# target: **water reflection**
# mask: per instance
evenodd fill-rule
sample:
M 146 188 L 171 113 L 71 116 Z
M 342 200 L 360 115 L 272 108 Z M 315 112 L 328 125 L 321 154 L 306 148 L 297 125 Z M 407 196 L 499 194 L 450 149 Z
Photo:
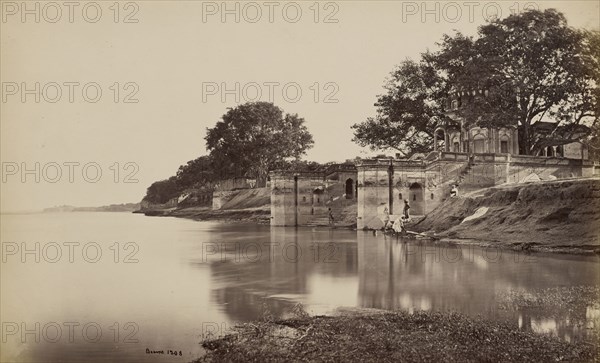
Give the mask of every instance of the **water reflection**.
M 22 261 L 19 255 L 7 255 L 0 274 L 0 311 L 3 323 L 26 323 L 29 330 L 36 323 L 95 322 L 102 327 L 103 335 L 99 343 L 84 340 L 79 329 L 74 343 L 67 341 L 67 329 L 58 343 L 42 334 L 39 342 L 34 341 L 35 333 L 23 338 L 19 332 L 8 336 L 0 350 L 0 361 L 123 362 L 187 362 L 204 353 L 199 343 L 209 330 L 219 335 L 237 322 L 261 318 L 265 315 L 284 316 L 299 302 L 312 314 L 330 313 L 340 306 L 386 309 L 456 311 L 510 322 L 526 330 L 553 334 L 567 340 L 586 338 L 600 328 L 600 306 L 580 304 L 544 308 L 502 308 L 498 297 L 513 290 L 531 293 L 538 289 L 578 286 L 598 286 L 599 266 L 597 257 L 527 255 L 489 249 L 430 245 L 426 242 L 399 240 L 369 233 L 346 230 L 299 228 L 271 228 L 267 226 L 200 222 L 169 218 L 154 218 L 118 213 L 65 213 L 2 216 L 1 241 L 37 242 L 60 241 L 97 242 L 105 253 L 99 263 L 89 263 L 80 258 L 72 264 L 67 259 L 57 263 Z M 111 247 L 116 242 L 135 241 L 139 247 L 136 264 L 115 263 Z M 137 343 L 124 343 L 126 322 L 135 322 L 139 328 L 135 335 Z M 146 348 L 182 350 L 182 356 L 147 355 Z M 118 321 L 121 334 L 115 341 L 113 326 Z
M 282 315 L 298 302 L 304 303 L 312 314 L 327 313 L 340 306 L 354 306 L 383 309 L 457 311 L 474 316 L 480 315 L 490 319 L 509 321 L 526 330 L 551 334 L 567 339 L 586 336 L 588 329 L 580 327 L 598 322 L 592 312 L 557 309 L 551 313 L 534 309 L 499 309 L 497 297 L 511 290 L 525 291 L 560 286 L 598 285 L 598 266 L 596 258 L 533 255 L 466 246 L 433 246 L 430 242 L 408 241 L 360 232 L 301 228 L 271 228 L 268 235 L 255 234 L 248 238 L 237 238 L 238 251 L 245 251 L 245 244 L 263 245 L 258 254 L 256 248 L 251 249 L 254 253 L 246 254 L 235 260 L 233 249 L 224 255 L 215 253 L 209 261 L 213 281 L 219 283 L 213 287 L 212 298 L 231 319 L 237 321 L 261 318 L 265 307 L 275 315 Z M 598 311 L 589 306 L 587 311 Z

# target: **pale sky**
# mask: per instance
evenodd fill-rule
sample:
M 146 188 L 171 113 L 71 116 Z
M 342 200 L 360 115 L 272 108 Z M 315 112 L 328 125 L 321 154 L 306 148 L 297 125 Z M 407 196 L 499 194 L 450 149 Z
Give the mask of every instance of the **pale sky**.
M 228 2 L 225 10 L 221 2 L 183 1 L 145 1 L 119 2 L 118 13 L 113 1 L 77 2 L 67 6 L 61 2 L 27 1 L 27 10 L 18 2 L 3 0 L 0 23 L 2 100 L 0 104 L 2 180 L 1 189 L 1 208 L 3 212 L 38 209 L 56 205 L 92 206 L 140 201 L 150 183 L 174 175 L 179 165 L 206 153 L 204 139 L 207 126 L 212 128 L 228 108 L 255 98 L 258 84 L 262 101 L 272 100 L 287 113 L 297 113 L 303 118 L 316 143 L 305 158 L 321 162 L 336 161 L 375 154 L 352 143 L 351 125 L 375 114 L 374 104 L 386 77 L 400 61 L 408 57 L 415 59 L 453 29 L 472 35 L 486 19 L 499 11 L 504 17 L 512 11 L 522 11 L 525 4 L 543 9 L 552 7 L 564 12 L 571 26 L 599 29 L 600 11 L 597 1 L 518 2 L 514 1 L 478 2 L 325 1 L 267 2 L 236 2 Z M 136 103 L 122 102 L 131 92 Z M 94 182 L 96 169 L 103 171 L 98 181 Z M 93 103 L 98 88 L 103 92 L 97 101 Z M 129 173 L 134 173 L 128 184 L 123 181 Z M 82 173 L 83 165 L 88 165 L 86 177 Z M 62 174 L 60 178 L 56 175 L 58 165 Z M 33 171 L 24 174 L 23 166 Z M 69 170 L 74 172 L 70 183 Z

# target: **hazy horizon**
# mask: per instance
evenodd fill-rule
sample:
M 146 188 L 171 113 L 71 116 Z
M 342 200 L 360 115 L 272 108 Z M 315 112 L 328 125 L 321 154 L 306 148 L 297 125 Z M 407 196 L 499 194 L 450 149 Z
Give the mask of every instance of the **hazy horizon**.
M 97 9 L 89 9 L 86 20 L 82 18 L 81 5 L 74 10 L 73 22 L 69 22 L 67 8 L 58 19 L 56 9 L 42 6 L 39 23 L 29 14 L 23 23 L 19 10 L 2 3 L 0 74 L 2 80 L 1 141 L 2 176 L 0 209 L 3 213 L 65 205 L 86 207 L 139 202 L 150 183 L 173 176 L 179 166 L 206 153 L 204 138 L 206 129 L 213 126 L 229 108 L 250 101 L 260 89 L 262 101 L 272 101 L 287 113 L 296 113 L 303 118 L 316 143 L 303 159 L 321 162 L 338 161 L 378 154 L 353 143 L 351 125 L 376 114 L 374 104 L 388 74 L 404 59 L 417 57 L 454 30 L 475 36 L 477 27 L 485 23 L 484 8 L 490 13 L 500 8 L 503 18 L 512 11 L 522 11 L 525 4 L 532 4 L 540 9 L 555 8 L 565 14 L 570 25 L 578 28 L 599 29 L 599 4 L 594 1 L 555 1 L 520 3 L 513 1 L 451 3 L 460 5 L 461 16 L 443 2 L 342 1 L 338 2 L 303 2 L 290 3 L 276 2 L 269 20 L 268 8 L 260 4 L 262 15 L 246 3 L 229 2 L 230 10 L 239 3 L 238 18 L 219 9 L 221 2 L 176 2 L 134 1 L 121 4 L 118 12 L 108 3 L 100 2 L 101 14 L 96 22 L 91 21 Z M 36 83 L 40 84 L 39 103 L 34 94 L 21 89 L 34 89 Z M 420 4 L 428 4 L 429 13 L 421 11 Z M 302 14 L 292 21 L 298 8 Z M 471 13 L 465 4 L 474 4 Z M 97 89 L 102 92 L 95 103 Z

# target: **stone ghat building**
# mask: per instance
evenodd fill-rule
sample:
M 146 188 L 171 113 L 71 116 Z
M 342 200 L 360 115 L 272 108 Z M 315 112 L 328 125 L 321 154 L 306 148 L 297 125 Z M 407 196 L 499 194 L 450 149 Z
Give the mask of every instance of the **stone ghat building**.
M 472 101 L 474 97 L 487 97 L 487 90 L 478 92 L 453 92 L 446 102 L 444 119 L 434 131 L 434 150 L 428 154 L 416 154 L 407 159 L 380 157 L 331 166 L 327 171 L 316 173 L 300 173 L 275 171 L 270 174 L 271 186 L 271 225 L 281 226 L 328 225 L 328 208 L 332 209 L 336 225 L 356 225 L 358 229 L 382 227 L 388 213 L 393 220 L 402 214 L 405 199 L 409 201 L 411 215 L 417 216 L 429 213 L 449 197 L 452 185 L 457 184 L 461 193 L 507 183 L 520 183 L 534 181 L 593 176 L 598 172 L 598 165 L 588 160 L 588 151 L 585 145 L 576 140 L 585 130 L 562 128 L 552 122 L 536 122 L 532 132 L 546 136 L 547 144 L 537 152 L 537 156 L 519 155 L 519 131 L 517 126 L 491 128 L 466 126 L 458 111 L 465 104 Z
M 275 171 L 270 174 L 271 186 L 271 226 L 311 226 L 328 224 L 328 208 L 332 209 L 336 225 L 356 225 L 358 229 L 369 228 L 381 228 L 387 211 L 393 219 L 402 213 L 404 200 L 409 200 L 411 216 L 419 216 L 430 212 L 448 198 L 452 184 L 458 184 L 461 193 L 502 184 L 594 176 L 598 171 L 598 164 L 587 160 L 587 151 L 582 143 L 574 142 L 563 146 L 560 150 L 563 154 L 557 153 L 555 147 L 550 155 L 532 156 L 518 155 L 517 130 L 508 128 L 490 129 L 475 127 L 466 132 L 446 129 L 439 133 L 445 142 L 436 144 L 436 150 L 426 155 L 416 154 L 407 159 L 380 158 L 358 159 L 353 163 L 332 165 L 327 171 L 307 173 L 288 171 Z
M 357 196 L 358 192 L 357 171 L 354 161 L 329 166 L 326 170 L 310 172 L 276 171 L 270 173 L 271 201 L 271 225 L 280 226 L 304 226 L 327 225 L 329 221 L 328 216 L 328 211 L 330 207 L 338 224 L 356 224 Z

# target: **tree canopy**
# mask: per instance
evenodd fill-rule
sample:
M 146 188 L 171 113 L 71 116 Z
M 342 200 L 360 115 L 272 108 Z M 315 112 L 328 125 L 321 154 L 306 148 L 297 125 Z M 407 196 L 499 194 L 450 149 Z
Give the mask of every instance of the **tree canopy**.
M 214 127 L 207 129 L 206 145 L 218 168 L 222 170 L 234 170 L 240 176 L 252 177 L 257 179 L 258 185 L 264 185 L 269 170 L 279 163 L 300 158 L 314 143 L 312 136 L 308 131 L 304 123 L 304 119 L 295 114 L 284 114 L 280 108 L 271 103 L 265 102 L 250 102 L 228 110 Z
M 193 160 L 187 162 L 187 164 L 179 166 L 175 175 L 167 179 L 152 183 L 148 188 L 144 200 L 155 203 L 166 203 L 171 199 L 178 196 L 187 189 L 203 189 L 211 190 L 213 183 L 219 178 L 215 170 L 211 156 L 201 156 Z
M 304 120 L 297 115 L 283 114 L 282 110 L 271 103 L 259 102 L 244 104 L 228 110 L 221 120 L 216 123 L 215 127 L 207 129 L 206 146 L 210 153 L 190 161 L 179 167 L 175 175 L 167 179 L 155 182 L 148 188 L 144 200 L 156 203 L 164 203 L 190 189 L 203 189 L 210 191 L 219 180 L 237 177 L 256 178 L 259 186 L 265 186 L 268 171 L 278 168 L 283 169 L 297 168 L 310 170 L 322 167 L 319 163 L 303 161 L 299 159 L 313 144 L 312 136 L 304 124 Z
M 426 58 L 419 63 L 411 60 L 404 60 L 391 74 L 384 87 L 388 94 L 380 95 L 375 105 L 377 109 L 377 115 L 373 118 L 368 118 L 365 122 L 353 125 L 354 133 L 354 141 L 363 146 L 369 146 L 373 149 L 394 149 L 404 155 L 408 155 L 417 152 L 425 152 L 430 150 L 436 120 L 443 116 L 443 109 L 437 100 L 441 98 L 439 94 L 442 81 Z
M 437 51 L 423 53 L 419 62 L 405 60 L 393 72 L 385 87 L 387 94 L 378 96 L 376 116 L 354 126 L 356 143 L 376 149 L 396 149 L 406 154 L 431 150 L 433 130 L 445 117 L 445 102 L 452 92 L 459 92 L 468 97 L 457 112 L 467 125 L 500 127 L 510 125 L 519 127 L 520 153 L 532 155 L 545 146 L 569 142 L 569 137 L 583 139 L 587 136 L 581 133 L 582 127 L 564 127 L 571 125 L 595 126 L 600 115 L 598 86 L 600 67 L 600 33 L 569 27 L 564 15 L 553 9 L 543 11 L 531 10 L 499 19 L 479 27 L 476 38 L 458 33 L 444 36 Z M 555 131 L 541 136 L 533 131 L 535 123 L 544 119 L 554 119 L 555 130 L 574 130 L 571 135 L 560 134 L 560 140 Z

